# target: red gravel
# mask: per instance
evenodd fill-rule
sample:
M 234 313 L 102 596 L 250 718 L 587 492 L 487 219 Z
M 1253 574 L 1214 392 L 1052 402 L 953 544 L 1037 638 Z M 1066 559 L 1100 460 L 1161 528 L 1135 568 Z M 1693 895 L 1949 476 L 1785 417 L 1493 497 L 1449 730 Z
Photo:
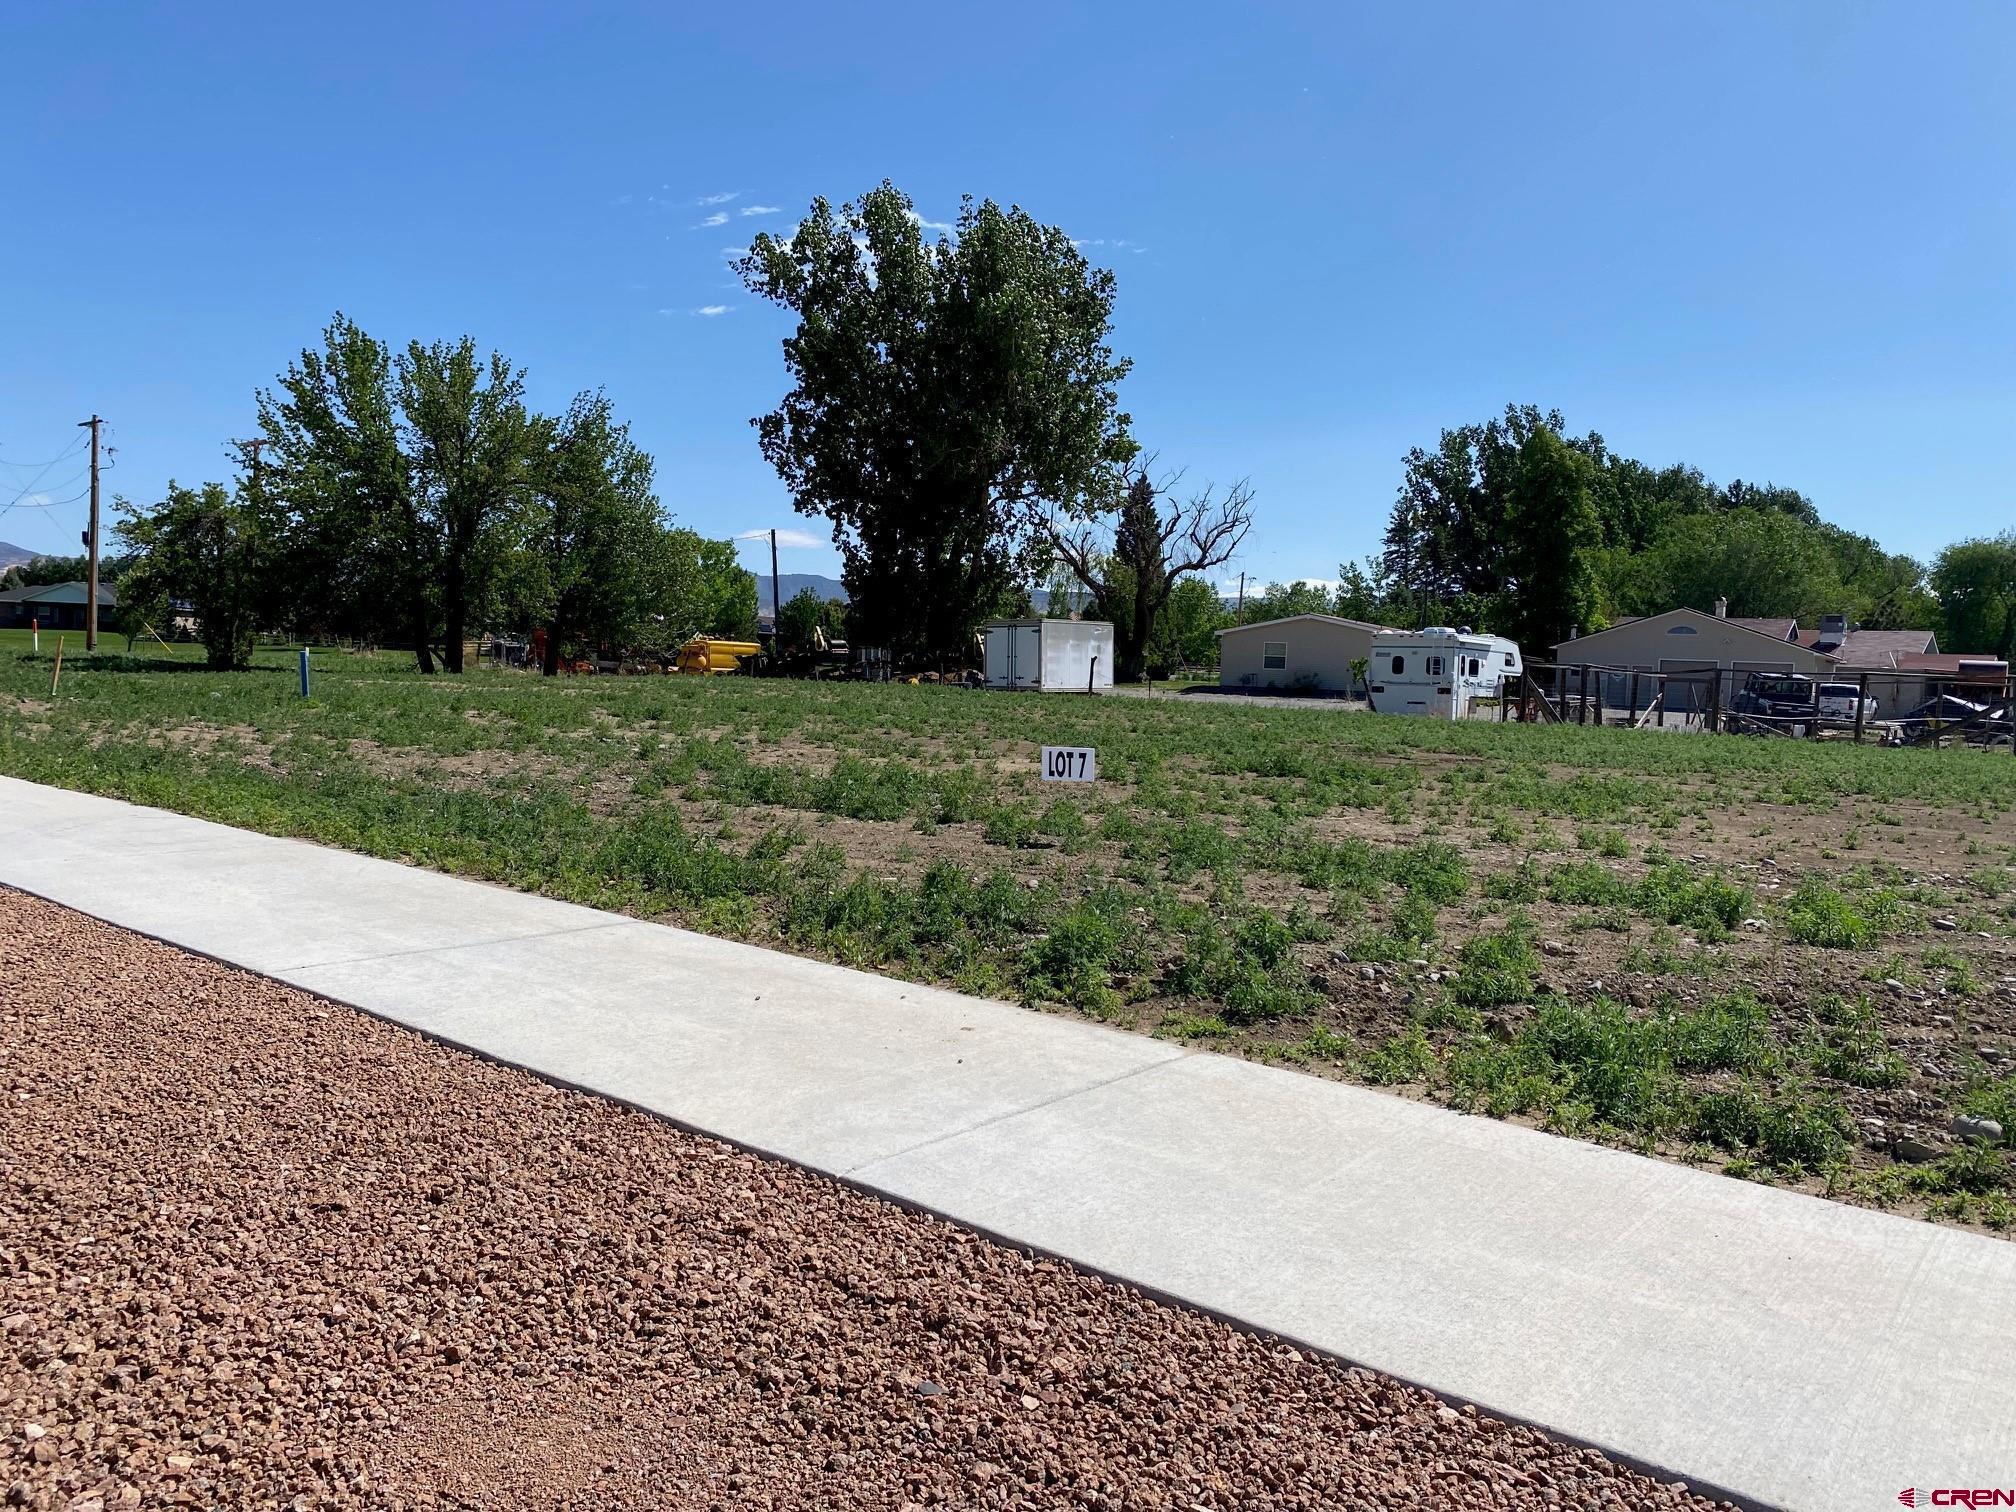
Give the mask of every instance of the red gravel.
M 618 1107 L 436 1045 L 394 1027 L 0 888 L 0 1481 L 8 1505 L 90 1512 L 102 1507 L 849 1508 L 939 1505 L 1029 1508 L 1679 1508 L 1711 1504 L 1541 1434 L 1449 1408 L 1424 1391 L 1289 1349 Z

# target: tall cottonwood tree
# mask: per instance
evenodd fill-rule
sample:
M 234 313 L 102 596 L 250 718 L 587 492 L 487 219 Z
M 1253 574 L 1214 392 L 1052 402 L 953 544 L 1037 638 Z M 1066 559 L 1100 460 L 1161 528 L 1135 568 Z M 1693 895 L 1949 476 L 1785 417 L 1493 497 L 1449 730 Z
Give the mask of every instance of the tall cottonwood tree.
M 1506 580 L 1489 616 L 1494 628 L 1515 638 L 1534 655 L 1544 657 L 1550 645 L 1596 626 L 1600 605 L 1594 557 L 1603 537 L 1591 487 L 1595 467 L 1586 455 L 1566 444 L 1550 427 L 1532 429 L 1520 447 L 1507 495 L 1505 558 Z
M 526 495 L 536 436 L 523 402 L 523 375 L 497 353 L 480 359 L 473 339 L 409 345 L 397 355 L 339 312 L 325 331 L 320 349 L 311 347 L 258 400 L 268 489 L 285 511 L 290 580 L 302 590 L 296 618 L 319 619 L 342 632 L 411 641 L 421 672 L 434 672 L 436 645 L 446 668 L 459 673 L 473 614 L 488 602 L 509 540 L 510 517 Z
M 580 647 L 631 642 L 668 597 L 670 565 L 665 525 L 653 485 L 653 459 L 631 441 L 627 426 L 615 420 L 607 397 L 599 392 L 579 394 L 562 417 L 534 422 L 538 451 L 531 468 L 530 500 L 524 516 L 524 566 L 519 587 L 531 614 L 546 630 L 543 672 L 553 676 L 560 667 L 563 644 Z
M 750 290 L 796 313 L 799 325 L 782 345 L 791 388 L 775 411 L 755 419 L 762 449 L 804 513 L 827 518 L 842 556 L 854 635 L 913 657 L 967 657 L 975 630 L 1034 570 L 1042 511 L 1085 496 L 1133 453 L 1116 390 L 1129 365 L 1110 348 L 1113 275 L 1091 267 L 1065 234 L 1016 208 L 966 200 L 950 233 L 930 241 L 909 199 L 888 182 L 836 210 L 821 198 L 790 237 L 758 236 L 737 269 Z

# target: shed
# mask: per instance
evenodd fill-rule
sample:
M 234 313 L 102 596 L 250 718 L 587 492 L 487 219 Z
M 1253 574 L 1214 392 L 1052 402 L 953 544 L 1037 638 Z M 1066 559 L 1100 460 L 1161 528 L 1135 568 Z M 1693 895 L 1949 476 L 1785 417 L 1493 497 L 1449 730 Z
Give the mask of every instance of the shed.
M 1113 687 L 1114 636 L 1112 623 L 1049 618 L 988 621 L 984 628 L 983 679 L 987 687 L 1055 692 L 1095 692 Z
M 1351 663 L 1370 659 L 1374 636 L 1391 627 L 1335 616 L 1310 613 L 1231 627 L 1217 632 L 1220 651 L 1220 687 L 1230 689 L 1319 691 L 1350 695 L 1356 682 Z

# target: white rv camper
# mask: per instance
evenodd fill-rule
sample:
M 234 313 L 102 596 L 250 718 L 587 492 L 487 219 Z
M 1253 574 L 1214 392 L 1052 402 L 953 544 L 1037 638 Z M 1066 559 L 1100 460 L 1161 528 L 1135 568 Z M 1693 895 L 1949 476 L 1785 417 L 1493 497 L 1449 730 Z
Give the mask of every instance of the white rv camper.
M 1041 619 L 989 621 L 984 628 L 983 679 L 987 687 L 1060 692 L 1099 692 L 1113 688 L 1114 637 L 1111 623 L 1045 618 Z
M 1502 684 L 1521 675 L 1524 667 L 1518 645 L 1509 639 L 1445 627 L 1431 627 L 1417 632 L 1389 631 L 1372 636 L 1370 664 L 1367 671 L 1368 703 L 1378 712 L 1456 719 L 1468 717 L 1476 699 L 1500 697 Z

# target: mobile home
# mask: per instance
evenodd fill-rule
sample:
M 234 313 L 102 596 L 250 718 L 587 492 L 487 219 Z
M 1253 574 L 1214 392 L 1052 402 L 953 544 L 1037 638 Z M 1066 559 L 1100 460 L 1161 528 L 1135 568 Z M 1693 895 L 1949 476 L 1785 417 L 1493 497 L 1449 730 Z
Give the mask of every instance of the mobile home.
M 1389 627 L 1332 615 L 1311 613 L 1229 627 L 1217 632 L 1220 652 L 1220 687 L 1229 690 L 1263 691 L 1269 690 L 1350 695 L 1358 690 L 1353 662 L 1370 659 L 1373 637 Z
M 1113 687 L 1114 636 L 1112 623 L 1048 618 L 992 621 L 984 627 L 983 678 L 987 687 L 1058 692 L 1096 692 Z
M 1432 627 L 1418 632 L 1389 631 L 1373 637 L 1371 663 L 1367 674 L 1369 702 L 1374 711 L 1454 719 L 1468 717 L 1476 699 L 1500 697 L 1501 684 L 1522 674 L 1523 664 L 1518 645 L 1510 639 L 1446 627 Z

